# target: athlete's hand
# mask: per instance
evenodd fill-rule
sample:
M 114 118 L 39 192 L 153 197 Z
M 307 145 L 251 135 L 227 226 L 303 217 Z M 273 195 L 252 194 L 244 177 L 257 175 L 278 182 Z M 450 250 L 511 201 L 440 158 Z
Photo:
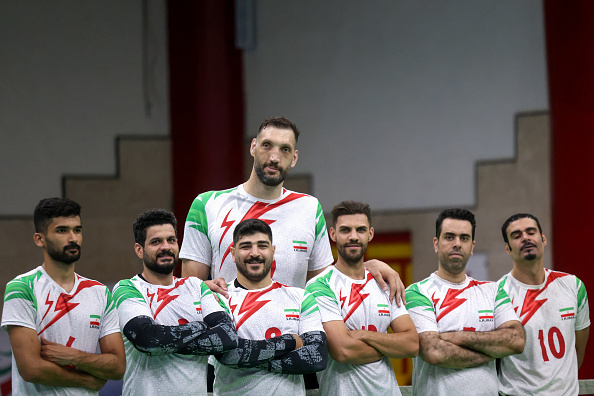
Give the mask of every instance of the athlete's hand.
M 296 345 L 295 349 L 299 349 L 299 348 L 303 347 L 303 341 L 300 336 L 296 334 L 292 334 L 293 336 L 296 340 Z
M 205 281 L 206 284 L 213 293 L 218 293 L 222 295 L 226 298 L 230 298 L 227 292 L 227 284 L 224 278 L 220 277 L 213 280 L 209 280 Z
M 54 363 L 60 366 L 71 366 L 75 365 L 76 360 L 80 353 L 80 351 L 74 348 L 68 347 L 61 344 L 49 341 L 42 336 L 41 339 L 41 357 L 46 360 Z
M 405 295 L 405 287 L 398 273 L 392 269 L 389 265 L 379 260 L 373 259 L 364 263 L 365 268 L 369 271 L 378 283 L 382 290 L 387 291 L 389 290 L 389 299 L 391 302 L 395 299 L 396 303 L 400 308 L 401 304 L 406 304 Z M 390 287 L 386 284 L 387 281 Z

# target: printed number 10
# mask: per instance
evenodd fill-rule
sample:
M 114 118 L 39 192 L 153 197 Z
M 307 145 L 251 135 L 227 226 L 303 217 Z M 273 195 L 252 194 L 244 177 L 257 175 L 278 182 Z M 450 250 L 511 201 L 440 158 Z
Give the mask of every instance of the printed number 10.
M 552 327 L 548 333 L 548 342 L 550 351 L 555 358 L 559 359 L 563 357 L 565 353 L 565 342 L 562 334 L 560 330 L 556 327 Z M 543 359 L 545 361 L 549 361 L 549 358 L 547 354 L 543 330 L 539 330 L 538 338 L 539 338 Z M 559 349 L 557 350 L 554 340 L 556 334 L 559 345 Z

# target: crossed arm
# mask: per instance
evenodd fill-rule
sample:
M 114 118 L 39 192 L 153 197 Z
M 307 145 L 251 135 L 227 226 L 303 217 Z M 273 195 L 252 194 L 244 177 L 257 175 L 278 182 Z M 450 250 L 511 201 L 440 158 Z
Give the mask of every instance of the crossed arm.
M 520 322 L 514 320 L 506 322 L 493 331 L 483 332 L 459 331 L 455 332 L 441 333 L 430 331 L 419 334 L 420 344 L 420 351 L 419 356 L 429 364 L 447 368 L 462 368 L 477 367 L 497 358 L 519 353 L 523 351 L 525 340 L 524 330 Z
M 80 387 L 98 391 L 103 387 L 107 379 L 122 379 L 125 369 L 125 356 L 123 344 L 121 337 L 118 333 L 111 334 L 100 339 L 101 354 L 89 354 L 63 345 L 50 342 L 46 340 L 40 343 L 35 330 L 20 326 L 7 326 L 11 345 L 19 373 L 25 381 L 51 386 L 70 387 Z M 64 367 L 66 365 L 76 365 L 79 370 L 74 370 Z
M 231 319 L 222 310 L 205 316 L 204 322 L 197 321 L 175 326 L 168 326 L 156 324 L 150 316 L 138 316 L 128 321 L 123 330 L 124 334 L 137 350 L 152 356 L 156 356 L 174 353 L 189 355 L 202 355 L 220 353 L 237 347 L 237 334 Z

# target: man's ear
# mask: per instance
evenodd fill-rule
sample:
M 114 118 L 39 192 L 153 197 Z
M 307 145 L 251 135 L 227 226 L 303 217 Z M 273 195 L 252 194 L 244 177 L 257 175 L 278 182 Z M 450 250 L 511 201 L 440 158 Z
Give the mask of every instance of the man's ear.
M 372 227 L 370 227 L 370 235 L 369 242 L 373 239 L 374 235 L 374 228 Z
M 43 234 L 41 233 L 35 233 L 34 236 L 34 242 L 37 246 L 41 247 L 45 247 L 45 239 Z
M 329 235 L 332 241 L 336 242 L 336 230 L 332 227 L 330 227 L 329 231 Z
M 434 237 L 433 240 L 434 248 L 436 254 L 438 251 L 438 247 L 439 241 L 437 237 Z
M 253 138 L 251 142 L 250 149 L 250 154 L 253 158 L 255 155 L 255 150 L 257 143 L 257 139 L 255 138 Z
M 296 165 L 298 158 L 298 150 L 296 149 L 294 153 L 292 162 L 291 163 L 291 168 L 292 168 Z
M 508 255 L 511 254 L 511 249 L 508 243 L 504 243 L 506 252 Z
M 134 247 L 136 255 L 142 260 L 143 258 L 143 247 L 139 243 L 135 243 Z

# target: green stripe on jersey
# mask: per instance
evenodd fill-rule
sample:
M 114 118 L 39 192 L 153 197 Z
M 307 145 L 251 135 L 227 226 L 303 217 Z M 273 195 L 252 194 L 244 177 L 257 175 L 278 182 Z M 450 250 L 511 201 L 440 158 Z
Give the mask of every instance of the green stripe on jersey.
M 137 299 L 141 301 L 145 301 L 141 293 L 133 284 L 131 280 L 122 280 L 115 286 L 113 298 L 115 299 L 116 306 L 119 308 L 122 302 L 128 299 Z
M 9 282 L 6 287 L 4 299 L 5 303 L 11 299 L 18 298 L 30 301 L 35 309 L 37 308 L 37 302 L 33 290 L 33 285 L 42 275 L 42 271 L 38 271 L 33 274 L 27 276 L 23 276 L 15 279 Z
M 330 269 L 326 275 L 319 277 L 313 282 L 307 285 L 305 289 L 307 293 L 311 293 L 316 299 L 319 297 L 325 297 L 329 298 L 338 305 L 338 302 L 334 293 L 328 284 L 331 277 L 333 273 L 333 269 Z
M 319 240 L 327 231 L 325 219 L 322 208 L 320 203 L 318 201 L 318 206 L 316 214 L 316 219 L 317 221 L 315 230 L 316 240 Z
M 186 222 L 193 223 L 188 226 L 202 232 L 210 241 L 208 230 L 208 221 L 205 208 L 209 200 L 214 199 L 223 194 L 229 193 L 237 189 L 236 187 L 227 190 L 215 191 L 211 191 L 200 194 L 193 202 L 187 216 Z
M 115 302 L 112 294 L 107 287 L 105 288 L 106 292 L 106 308 L 105 313 L 108 313 L 114 310 L 115 310 Z
M 201 292 L 201 299 L 210 294 L 212 294 L 212 292 L 208 287 L 206 283 L 202 282 L 201 282 L 200 286 Z
M 506 279 L 498 285 L 498 288 L 496 298 L 495 307 L 497 308 L 502 305 L 507 303 L 511 303 L 511 301 L 508 294 L 503 287 Z
M 429 299 L 419 291 L 419 283 L 416 283 L 411 285 L 406 289 L 405 293 L 406 301 L 407 301 L 406 306 L 407 310 L 417 307 L 422 307 L 429 311 L 434 311 L 433 305 Z M 423 283 L 427 281 L 425 281 L 419 282 Z
M 583 305 L 587 303 L 588 299 L 586 290 L 585 286 L 581 280 L 576 277 L 576 284 L 578 291 L 578 297 L 577 295 L 578 302 L 578 306 L 580 310 Z
M 306 290 L 304 296 L 301 307 L 301 313 L 304 318 L 319 310 L 315 296 Z M 298 312 L 298 310 L 290 309 L 285 309 L 285 312 L 291 312 L 293 311 Z

